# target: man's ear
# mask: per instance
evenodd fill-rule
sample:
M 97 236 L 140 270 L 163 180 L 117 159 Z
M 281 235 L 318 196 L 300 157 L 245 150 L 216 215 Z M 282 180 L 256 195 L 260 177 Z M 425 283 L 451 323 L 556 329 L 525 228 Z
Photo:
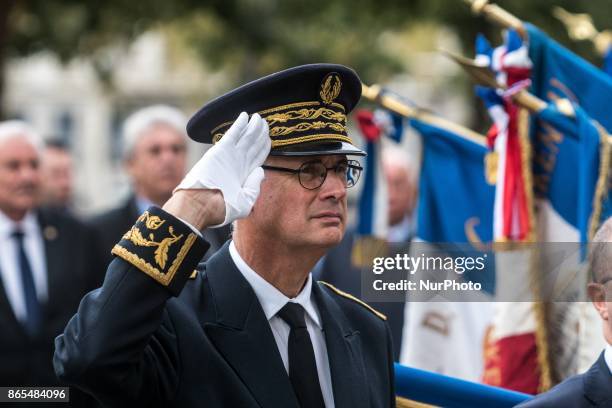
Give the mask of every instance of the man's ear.
M 610 318 L 606 304 L 606 297 L 605 288 L 602 284 L 596 283 L 590 283 L 587 288 L 588 294 L 595 308 L 602 318 L 602 319 L 607 320 Z

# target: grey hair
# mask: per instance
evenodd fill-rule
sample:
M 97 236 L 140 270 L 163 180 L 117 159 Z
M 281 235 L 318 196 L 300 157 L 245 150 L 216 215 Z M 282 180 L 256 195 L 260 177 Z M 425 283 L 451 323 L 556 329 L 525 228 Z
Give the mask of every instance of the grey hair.
M 145 132 L 155 125 L 161 124 L 169 126 L 175 130 L 180 134 L 186 137 L 186 129 L 187 118 L 181 111 L 176 108 L 166 105 L 154 105 L 139 110 L 131 114 L 124 122 L 121 135 L 122 147 L 122 156 L 124 160 L 129 159 L 133 152 L 134 148 L 137 143 L 145 134 Z
M 612 269 L 612 217 L 610 217 L 602 224 L 595 234 L 593 238 L 589 255 L 589 264 L 590 276 L 593 282 L 601 282 Z
M 30 125 L 27 122 L 19 120 L 9 120 L 7 121 L 0 122 L 0 143 L 12 138 L 21 137 L 25 139 L 40 153 L 44 146 L 44 141 L 40 134 Z
M 383 145 L 381 156 L 383 163 L 389 164 L 396 165 L 404 169 L 408 172 L 411 181 L 414 181 L 416 177 L 416 172 L 414 167 L 413 158 L 406 150 L 396 143 L 392 142 Z

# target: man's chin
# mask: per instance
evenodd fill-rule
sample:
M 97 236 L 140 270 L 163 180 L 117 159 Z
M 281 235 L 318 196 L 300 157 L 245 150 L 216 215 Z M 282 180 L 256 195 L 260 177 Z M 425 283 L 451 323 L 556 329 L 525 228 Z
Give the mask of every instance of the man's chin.
M 341 242 L 344 235 L 344 229 L 340 226 L 328 226 L 322 232 L 320 242 L 322 246 L 331 247 L 336 245 Z
M 171 191 L 181 182 L 182 178 L 177 180 L 175 177 L 167 177 L 161 176 L 156 179 L 156 181 L 157 189 L 161 191 Z
M 36 206 L 37 204 L 37 199 L 36 195 L 20 195 L 14 202 L 15 206 L 21 210 L 29 210 Z
M 37 205 L 36 200 L 19 200 L 18 202 L 14 202 L 6 206 L 5 211 L 7 212 L 22 213 L 26 213 L 34 209 Z
M 165 183 L 157 186 L 158 188 L 153 192 L 151 192 L 152 195 L 161 199 L 165 201 L 170 198 L 174 189 L 175 189 L 178 184 L 179 183 L 175 184 Z

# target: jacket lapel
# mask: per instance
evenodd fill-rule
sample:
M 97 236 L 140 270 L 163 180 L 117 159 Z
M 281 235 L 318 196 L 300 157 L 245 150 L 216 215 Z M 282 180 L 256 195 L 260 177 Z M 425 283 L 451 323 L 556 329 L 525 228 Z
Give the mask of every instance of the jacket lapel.
M 209 321 L 203 323 L 205 330 L 211 341 L 241 379 L 261 407 L 299 407 L 268 322 L 259 302 L 252 289 L 235 265 L 229 253 L 229 243 L 227 243 L 207 262 L 206 273 L 215 307 L 214 317 Z
M 27 335 L 21 323 L 17 319 L 14 313 L 12 306 L 9 301 L 4 286 L 3 281 L 0 277 L 0 313 L 5 314 L 7 321 L 11 326 L 6 328 L 7 332 L 19 333 L 20 336 L 27 337 Z
M 125 215 L 125 220 L 126 225 L 133 224 L 135 219 L 139 217 L 142 213 L 138 207 L 136 195 L 132 195 L 127 201 L 125 206 L 124 217 Z
M 61 299 L 64 288 L 60 278 L 62 273 L 63 265 L 66 266 L 66 259 L 61 258 L 71 251 L 63 251 L 62 244 L 63 241 L 60 236 L 60 229 L 56 223 L 51 222 L 45 212 L 38 212 L 38 219 L 41 231 L 44 247 L 46 266 L 46 270 L 48 293 L 48 298 L 46 304 L 41 304 L 44 312 L 49 313 L 50 311 L 48 306 L 54 304 L 54 299 Z
M 612 397 L 609 392 L 612 388 L 612 375 L 605 361 L 604 352 L 602 352 L 596 362 L 584 375 L 584 393 L 587 399 L 593 402 L 598 407 L 607 407 L 612 401 Z
M 361 340 L 359 331 L 352 329 L 344 314 L 334 299 L 316 283 L 313 287 L 313 291 L 322 321 L 329 359 L 335 404 L 336 408 L 355 407 L 369 407 L 368 389 L 361 349 Z

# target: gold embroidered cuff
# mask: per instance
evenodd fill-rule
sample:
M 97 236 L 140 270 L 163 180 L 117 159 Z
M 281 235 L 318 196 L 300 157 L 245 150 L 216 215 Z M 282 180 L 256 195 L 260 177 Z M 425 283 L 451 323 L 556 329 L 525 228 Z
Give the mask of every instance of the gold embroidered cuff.
M 113 247 L 112 253 L 130 263 L 166 287 L 176 296 L 182 289 L 186 281 L 205 253 L 209 246 L 204 240 L 200 238 L 186 225 L 176 218 L 157 207 L 151 207 L 138 218 L 136 223 L 129 231 L 125 233 L 120 242 Z

